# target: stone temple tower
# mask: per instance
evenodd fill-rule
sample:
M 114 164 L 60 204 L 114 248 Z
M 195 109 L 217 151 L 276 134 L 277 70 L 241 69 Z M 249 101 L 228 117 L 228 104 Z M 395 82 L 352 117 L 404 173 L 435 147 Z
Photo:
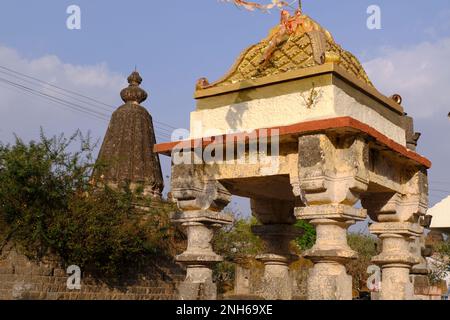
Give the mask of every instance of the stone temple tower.
M 118 187 L 122 184 L 128 182 L 133 190 L 139 187 L 143 189 L 145 196 L 160 198 L 164 186 L 159 158 L 157 154 L 153 152 L 153 148 L 156 142 L 152 118 L 148 111 L 139 104 L 147 99 L 148 95 L 140 86 L 142 79 L 138 72 L 134 71 L 128 78 L 129 86 L 121 91 L 120 95 L 125 104 L 121 106 L 113 113 L 98 157 L 98 162 L 106 165 L 93 174 L 96 180 L 112 187 Z

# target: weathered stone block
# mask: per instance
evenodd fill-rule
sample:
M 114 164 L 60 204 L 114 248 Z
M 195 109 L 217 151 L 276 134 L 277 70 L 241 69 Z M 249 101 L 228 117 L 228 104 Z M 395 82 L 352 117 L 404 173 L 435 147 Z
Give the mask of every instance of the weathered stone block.
M 191 282 L 186 282 L 180 283 L 178 288 L 179 300 L 217 300 L 217 288 L 216 284 L 211 281 L 207 281 L 199 283 Z
M 308 291 L 307 295 L 309 300 L 352 300 L 352 276 L 347 275 L 345 267 L 338 263 L 317 263 L 311 270 L 307 281 L 308 283 Z

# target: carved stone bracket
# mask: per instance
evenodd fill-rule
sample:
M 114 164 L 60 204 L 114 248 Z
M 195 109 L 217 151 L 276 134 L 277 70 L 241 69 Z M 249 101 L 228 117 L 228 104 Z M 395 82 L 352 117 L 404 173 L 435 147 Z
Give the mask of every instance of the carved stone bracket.
M 179 208 L 184 211 L 197 210 L 221 211 L 231 201 L 231 194 L 219 181 L 210 178 L 204 171 L 202 165 L 187 165 L 181 164 L 172 166 L 171 188 L 172 196 L 177 202 Z
M 362 198 L 363 207 L 367 208 L 369 216 L 375 221 L 384 222 L 414 222 L 419 224 L 427 212 L 428 205 L 428 201 L 422 201 L 422 196 L 418 194 L 410 194 L 402 195 L 398 193 L 377 193 L 375 194 L 370 194 Z
M 367 190 L 369 179 L 369 173 L 367 169 L 369 160 L 368 150 L 368 146 L 362 138 L 353 135 L 345 136 L 337 136 L 321 134 L 301 136 L 299 139 L 299 175 L 298 179 L 295 177 L 291 179 L 293 186 L 294 192 L 301 194 L 305 201 L 306 205 L 326 204 L 331 203 L 353 205 L 358 201 L 361 193 Z

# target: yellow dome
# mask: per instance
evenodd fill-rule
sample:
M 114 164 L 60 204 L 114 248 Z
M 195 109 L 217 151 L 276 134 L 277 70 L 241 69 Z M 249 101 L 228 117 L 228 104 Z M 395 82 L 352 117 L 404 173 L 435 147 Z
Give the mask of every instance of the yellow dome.
M 336 43 L 330 33 L 308 16 L 301 14 L 294 18 L 301 19 L 301 23 L 295 24 L 293 29 L 288 32 L 283 32 L 284 25 L 281 24 L 271 30 L 268 37 L 259 43 L 248 48 L 241 54 L 229 72 L 222 78 L 214 83 L 210 84 L 203 78 L 197 85 L 197 89 L 203 89 L 215 87 L 220 87 L 248 80 L 262 78 L 268 76 L 329 63 L 333 63 L 337 64 L 358 79 L 371 86 L 373 86 L 364 69 L 356 57 Z

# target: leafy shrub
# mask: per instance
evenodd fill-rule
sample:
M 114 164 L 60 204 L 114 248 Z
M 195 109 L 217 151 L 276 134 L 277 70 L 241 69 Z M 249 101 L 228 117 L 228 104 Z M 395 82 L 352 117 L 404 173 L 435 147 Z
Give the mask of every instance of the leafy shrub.
M 296 224 L 296 226 L 304 231 L 304 234 L 295 240 L 297 244 L 301 250 L 306 250 L 312 248 L 316 240 L 316 232 L 314 226 L 313 226 L 309 223 L 303 220 L 298 220 Z
M 127 271 L 127 265 L 135 267 L 147 261 L 151 256 L 169 254 L 173 249 L 173 239 L 177 232 L 169 226 L 169 212 L 174 209 L 172 205 L 164 202 L 153 204 L 124 184 L 123 190 L 113 190 L 105 186 L 92 185 L 90 179 L 93 170 L 96 165 L 92 153 L 95 147 L 90 141 L 89 136 L 85 138 L 78 132 L 69 138 L 63 136 L 48 138 L 42 133 L 40 141 L 26 144 L 17 137 L 14 145 L 0 145 L 0 242 L 0 249 L 7 243 L 13 243 L 18 249 L 29 257 L 38 260 L 48 255 L 57 255 L 65 265 L 75 264 L 87 270 L 91 270 L 106 276 L 117 276 Z M 80 142 L 81 147 L 79 151 L 69 152 L 75 142 Z M 148 210 L 138 209 L 135 204 L 148 208 Z
M 448 239 L 445 241 L 438 241 L 433 243 L 432 246 L 434 254 L 433 255 L 434 261 L 429 262 L 431 269 L 429 276 L 430 283 L 434 285 L 442 283 L 443 279 L 444 281 L 450 273 L 450 240 Z
M 347 235 L 347 240 L 350 247 L 358 253 L 358 259 L 349 262 L 346 266 L 348 274 L 352 276 L 353 280 L 353 288 L 358 291 L 362 291 L 365 289 L 367 280 L 369 275 L 367 273 L 367 268 L 372 264 L 371 259 L 377 254 L 378 240 L 372 236 L 363 234 L 351 233 Z
M 257 220 L 254 218 L 246 219 L 237 217 L 231 226 L 220 229 L 214 239 L 213 244 L 215 249 L 218 254 L 223 255 L 226 260 L 233 260 L 251 255 L 256 255 L 262 252 L 263 244 L 259 237 L 258 237 L 251 231 L 251 227 L 257 224 Z

